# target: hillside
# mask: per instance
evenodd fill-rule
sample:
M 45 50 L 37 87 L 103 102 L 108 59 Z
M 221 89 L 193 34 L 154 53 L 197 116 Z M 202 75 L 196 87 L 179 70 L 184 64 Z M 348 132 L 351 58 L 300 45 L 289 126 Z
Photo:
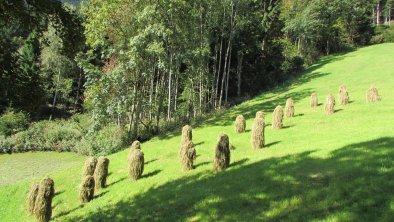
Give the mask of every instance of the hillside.
M 78 200 L 78 189 L 83 160 L 79 164 L 47 173 L 54 179 L 56 192 L 53 204 L 53 221 L 264 221 L 391 221 L 394 216 L 394 119 L 393 109 L 394 99 L 394 44 L 383 44 L 364 48 L 344 54 L 325 57 L 305 71 L 303 75 L 288 85 L 282 86 L 230 109 L 193 127 L 193 138 L 197 151 L 196 169 L 186 173 L 181 172 L 178 156 L 180 133 L 156 138 L 142 144 L 146 163 L 143 178 L 133 183 L 127 177 L 127 150 L 109 156 L 110 166 L 109 186 L 98 193 L 91 203 L 81 206 Z M 32 181 L 22 180 L 0 186 L 0 221 L 34 221 L 25 211 L 25 197 Z M 213 147 L 221 131 L 227 133 L 234 148 L 231 152 L 231 167 L 222 173 L 212 173 Z M 335 105 L 336 113 L 328 117 L 324 112 L 324 104 L 314 109 L 309 107 L 309 99 L 312 92 L 317 91 L 319 103 L 323 104 L 327 95 L 331 93 L 338 98 L 338 87 L 344 83 L 349 90 L 350 102 L 347 106 Z M 266 111 L 266 148 L 257 151 L 252 149 L 250 143 L 250 131 L 255 112 L 261 110 Z M 272 112 L 276 105 L 284 105 L 287 98 L 294 98 L 296 117 L 284 120 L 284 130 L 271 129 Z M 383 100 L 373 104 L 366 104 L 365 93 L 372 84 L 377 87 Z M 233 122 L 238 114 L 243 114 L 247 119 L 247 132 L 239 135 L 234 132 Z M 2 155 L 0 161 L 11 160 L 22 154 Z M 2 171 L 1 178 L 14 176 L 12 170 Z M 28 170 L 22 159 L 20 164 Z M 35 180 L 42 179 L 40 174 Z M 2 161 L 0 169 L 5 167 Z

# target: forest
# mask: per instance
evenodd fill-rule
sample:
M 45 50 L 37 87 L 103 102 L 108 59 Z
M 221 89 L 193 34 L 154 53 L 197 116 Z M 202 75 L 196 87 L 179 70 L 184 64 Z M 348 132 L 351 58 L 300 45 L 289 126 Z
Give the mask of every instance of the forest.
M 225 109 L 282 84 L 300 75 L 304 69 L 318 60 L 321 56 L 353 50 L 362 46 L 394 41 L 394 30 L 391 25 L 394 0 L 199 0 L 195 1 L 177 0 L 144 1 L 124 0 L 57 1 L 53 0 L 2 0 L 0 7 L 0 152 L 19 152 L 31 150 L 47 150 L 72 151 L 84 154 L 105 154 L 114 152 L 136 139 L 143 141 L 184 124 L 200 120 L 209 115 L 216 115 Z

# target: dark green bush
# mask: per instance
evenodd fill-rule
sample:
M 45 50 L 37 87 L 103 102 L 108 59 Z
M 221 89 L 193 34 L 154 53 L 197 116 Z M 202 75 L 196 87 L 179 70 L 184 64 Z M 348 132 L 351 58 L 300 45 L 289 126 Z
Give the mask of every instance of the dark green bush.
M 25 130 L 29 125 L 29 115 L 23 112 L 16 112 L 12 110 L 7 110 L 0 118 L 0 135 L 9 136 L 18 132 Z
M 378 44 L 386 42 L 387 43 L 389 42 L 394 43 L 394 25 L 390 26 L 384 25 L 379 26 L 375 27 L 375 34 L 372 38 L 371 40 L 371 44 Z
M 76 148 L 79 153 L 87 154 L 92 155 L 104 155 L 116 152 L 120 150 L 125 147 L 128 143 L 128 137 L 127 132 L 123 129 L 115 125 L 110 125 L 105 127 L 99 131 L 93 133 L 89 133 L 78 145 Z

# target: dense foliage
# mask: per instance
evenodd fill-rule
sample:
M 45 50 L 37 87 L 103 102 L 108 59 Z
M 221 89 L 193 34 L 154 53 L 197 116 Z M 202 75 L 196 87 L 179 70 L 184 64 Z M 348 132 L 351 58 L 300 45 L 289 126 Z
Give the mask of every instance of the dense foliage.
M 97 140 L 97 146 L 92 143 L 86 143 L 84 153 L 114 152 L 119 145 L 106 142 L 100 145 L 100 140 L 116 131 L 120 141 L 143 140 L 157 134 L 238 102 L 269 88 L 274 87 L 300 73 L 304 66 L 311 64 L 321 56 L 372 43 L 380 43 L 394 39 L 390 28 L 383 28 L 391 24 L 393 0 L 219 0 L 202 0 L 198 1 L 168 0 L 151 1 L 117 0 L 64 1 L 48 0 L 37 1 L 5 0 L 0 3 L 0 114 L 8 108 L 28 113 L 33 120 L 66 117 L 81 111 L 93 117 L 90 126 L 82 129 L 87 133 L 74 133 L 75 129 L 63 133 L 80 142 Z M 63 144 L 58 150 L 79 150 Z M 11 129 L 6 129 L 6 137 L 18 132 Z M 60 122 L 53 123 L 58 127 L 68 128 Z M 47 145 L 36 149 L 47 150 Z M 124 130 L 128 135 L 127 139 L 123 135 Z M 35 123 L 28 132 L 35 128 Z

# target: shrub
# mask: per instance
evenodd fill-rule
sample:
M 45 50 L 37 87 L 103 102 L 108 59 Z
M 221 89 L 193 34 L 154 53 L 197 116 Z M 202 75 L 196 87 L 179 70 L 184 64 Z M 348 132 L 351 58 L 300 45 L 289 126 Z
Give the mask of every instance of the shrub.
M 219 137 L 217 142 L 215 146 L 214 168 L 215 171 L 220 171 L 225 169 L 229 167 L 230 159 L 230 147 L 229 138 L 227 134 L 222 133 Z
M 131 148 L 128 159 L 128 174 L 130 179 L 132 180 L 136 180 L 140 178 L 143 172 L 144 168 L 144 154 L 141 150 L 140 143 L 139 141 L 134 141 L 131 147 Z
M 16 112 L 10 109 L 9 108 L 0 118 L 0 135 L 9 136 L 16 133 L 24 130 L 27 129 L 30 120 L 29 115 L 23 112 Z
M 95 183 L 93 176 L 89 175 L 88 175 L 83 178 L 82 183 L 80 189 L 80 195 L 79 195 L 81 204 L 82 203 L 85 203 L 90 202 L 93 198 L 94 197 Z
M 91 155 L 105 155 L 116 152 L 120 150 L 127 145 L 128 141 L 128 137 L 127 132 L 123 129 L 115 125 L 110 125 L 96 132 L 89 134 L 85 137 L 85 144 L 79 144 L 76 150 L 84 150 L 88 149 Z
M 243 115 L 239 115 L 236 117 L 235 124 L 235 131 L 238 133 L 244 133 L 246 128 L 246 123 L 245 119 Z
M 96 167 L 94 174 L 95 188 L 98 189 L 104 188 L 106 185 L 107 177 L 108 175 L 109 159 L 105 157 L 102 156 L 98 158 L 98 159 Z

